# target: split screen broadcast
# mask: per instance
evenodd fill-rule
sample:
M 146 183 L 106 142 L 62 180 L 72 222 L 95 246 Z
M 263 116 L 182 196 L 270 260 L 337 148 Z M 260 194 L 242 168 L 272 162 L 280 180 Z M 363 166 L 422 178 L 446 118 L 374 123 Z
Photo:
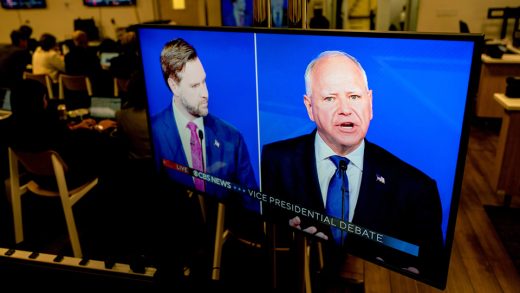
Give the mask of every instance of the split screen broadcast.
M 328 266 L 346 254 L 353 254 L 439 288 L 445 287 L 468 137 L 468 113 L 477 78 L 481 37 L 474 35 L 446 35 L 407 33 L 387 33 L 219 28 L 199 28 L 164 26 L 139 26 L 138 31 L 147 91 L 150 128 L 157 171 L 166 178 L 196 192 L 223 202 L 234 201 L 233 207 L 245 210 L 242 215 L 259 215 L 288 234 L 299 231 L 322 242 Z

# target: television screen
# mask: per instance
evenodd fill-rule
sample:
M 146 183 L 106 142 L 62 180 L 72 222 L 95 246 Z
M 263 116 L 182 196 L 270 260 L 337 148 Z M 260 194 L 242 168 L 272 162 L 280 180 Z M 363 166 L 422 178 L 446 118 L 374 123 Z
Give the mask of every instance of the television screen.
M 245 27 L 252 26 L 253 22 L 253 0 L 221 0 L 221 6 L 222 26 L 232 26 Z
M 287 12 L 288 6 L 288 1 L 286 0 L 275 0 L 271 1 L 271 27 L 277 27 L 275 28 L 284 27 L 288 27 L 288 16 Z
M 21 9 L 40 8 L 46 8 L 46 1 L 44 0 L 2 0 L 1 3 L 2 8 L 9 9 Z
M 83 0 L 83 2 L 85 6 L 95 7 L 108 6 L 106 7 L 113 6 L 125 6 L 136 5 L 136 0 Z
M 234 198 L 233 209 L 243 209 L 242 217 L 260 215 L 267 223 L 276 225 L 278 242 L 291 248 L 292 235 L 303 235 L 320 243 L 328 273 L 336 272 L 336 261 L 349 253 L 438 288 L 445 288 L 468 139 L 468 110 L 477 85 L 482 36 L 469 34 L 449 35 L 438 34 L 357 32 L 247 28 L 203 28 L 160 26 L 139 26 L 138 33 L 147 93 L 151 140 L 158 174 L 178 188 L 184 188 L 226 204 Z M 288 270 L 278 271 L 280 280 L 296 281 Z

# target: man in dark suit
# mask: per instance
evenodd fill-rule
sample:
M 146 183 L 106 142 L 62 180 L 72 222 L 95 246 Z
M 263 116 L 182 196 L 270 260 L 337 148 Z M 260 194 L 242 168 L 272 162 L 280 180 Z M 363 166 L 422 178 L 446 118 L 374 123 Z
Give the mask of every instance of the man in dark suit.
M 153 141 L 157 163 L 171 179 L 184 185 L 215 196 L 221 200 L 225 200 L 231 193 L 228 188 L 214 183 L 202 182 L 198 179 L 169 167 L 167 161 L 190 167 L 224 180 L 253 189 L 258 188 L 246 144 L 241 134 L 236 128 L 219 118 L 209 113 L 208 106 L 208 90 L 206 84 L 206 74 L 203 66 L 194 48 L 184 40 L 179 38 L 165 44 L 161 53 L 161 64 L 164 78 L 173 95 L 171 104 L 151 119 Z M 243 198 L 245 206 L 252 210 L 257 210 L 259 204 L 247 196 Z M 196 158 L 191 148 L 192 144 L 200 144 L 200 158 Z M 194 133 L 196 137 L 192 137 L 190 127 L 195 127 Z M 201 160 L 198 168 L 196 160 Z
M 224 16 L 223 21 L 223 26 L 236 26 L 240 27 L 247 26 L 251 26 L 253 23 L 253 21 L 251 13 L 251 9 L 247 7 L 247 3 L 246 0 L 230 0 L 232 7 L 231 11 L 227 12 Z
M 347 252 L 361 256 L 368 260 L 386 264 L 398 269 L 428 277 L 434 276 L 443 251 L 443 238 L 441 226 L 442 215 L 440 199 L 435 181 L 419 170 L 406 163 L 382 148 L 365 139 L 372 116 L 372 92 L 369 88 L 365 71 L 355 58 L 343 52 L 328 51 L 322 53 L 308 65 L 305 75 L 306 91 L 304 102 L 309 118 L 316 123 L 317 129 L 310 134 L 269 144 L 264 147 L 262 153 L 262 191 L 292 203 L 398 239 L 419 246 L 418 257 L 408 254 L 345 231 L 334 241 L 333 228 L 313 218 L 273 209 L 277 221 L 281 221 L 281 226 L 286 225 L 327 239 L 324 252 L 328 255 L 327 272 L 336 274 Z M 331 214 L 334 206 L 328 200 L 333 198 L 330 188 L 336 174 L 345 180 L 342 185 L 344 191 L 334 205 L 341 205 L 339 214 Z M 336 166 L 334 160 L 340 161 Z

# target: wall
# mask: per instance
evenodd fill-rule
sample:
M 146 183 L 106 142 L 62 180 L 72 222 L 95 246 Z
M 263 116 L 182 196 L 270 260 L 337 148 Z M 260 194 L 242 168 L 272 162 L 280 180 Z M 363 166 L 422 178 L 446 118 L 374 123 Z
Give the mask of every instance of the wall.
M 487 12 L 488 8 L 516 7 L 520 6 L 519 0 L 461 0 L 457 1 L 449 0 L 421 0 L 419 3 L 419 9 L 417 31 L 428 32 L 459 32 L 459 20 L 465 21 L 469 27 L 471 33 L 484 33 L 487 38 L 499 38 L 502 20 L 497 19 L 487 19 Z M 513 27 L 513 21 L 510 21 L 509 27 Z M 507 36 L 512 36 L 509 32 Z
M 43 33 L 52 33 L 60 40 L 70 38 L 73 28 L 73 20 L 79 17 L 84 18 L 94 18 L 97 25 L 100 30 L 100 35 L 116 39 L 116 27 L 125 27 L 131 24 L 154 20 L 154 9 L 155 1 L 147 0 L 141 0 L 137 1 L 137 6 L 125 7 L 116 7 L 94 8 L 84 6 L 82 0 L 47 0 L 47 9 L 38 9 L 12 10 L 0 9 L 0 17 L 1 21 L 0 30 L 0 43 L 10 43 L 9 35 L 13 29 L 17 29 L 20 25 L 25 23 L 29 25 L 33 28 L 33 37 L 37 39 Z
M 158 0 L 158 14 L 160 19 L 170 19 L 178 25 L 206 25 L 206 21 L 210 26 L 221 26 L 221 10 L 220 0 L 185 0 L 186 7 L 182 10 L 174 10 L 172 7 L 172 0 Z M 208 13 L 207 21 L 206 20 L 206 9 Z

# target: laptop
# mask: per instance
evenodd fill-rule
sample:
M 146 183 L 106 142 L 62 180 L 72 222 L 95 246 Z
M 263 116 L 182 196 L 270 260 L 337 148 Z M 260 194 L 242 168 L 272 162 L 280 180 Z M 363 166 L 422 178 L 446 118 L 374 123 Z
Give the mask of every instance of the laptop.
M 0 88 L 0 120 L 8 118 L 12 113 L 11 110 L 10 95 L 11 91 L 9 89 L 5 88 Z
M 116 111 L 121 110 L 121 99 L 117 98 L 109 97 L 91 97 L 91 105 L 89 109 L 91 117 L 101 119 L 114 119 Z

